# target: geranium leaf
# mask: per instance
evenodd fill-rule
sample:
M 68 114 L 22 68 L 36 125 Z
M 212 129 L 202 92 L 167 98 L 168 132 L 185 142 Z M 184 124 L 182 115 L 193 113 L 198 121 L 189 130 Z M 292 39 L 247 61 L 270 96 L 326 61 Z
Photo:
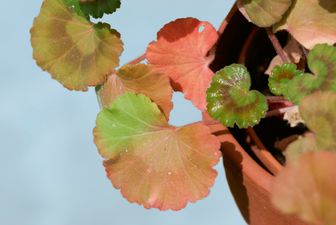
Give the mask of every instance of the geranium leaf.
M 228 66 L 216 73 L 213 79 L 210 87 L 207 91 L 207 103 L 208 101 L 207 109 L 212 118 L 218 120 L 225 125 L 231 127 L 235 124 L 241 128 L 246 128 L 250 126 L 254 126 L 255 124 L 259 123 L 260 119 L 264 117 L 268 107 L 266 99 L 261 93 L 255 90 L 250 91 L 251 81 L 250 75 L 246 68 L 242 65 L 236 64 L 232 64 L 234 65 Z
M 104 82 L 109 74 L 113 72 L 114 68 L 119 65 L 119 57 L 123 49 L 123 45 L 117 32 L 110 29 L 109 25 L 101 23 L 93 24 L 75 13 L 72 8 L 66 5 L 63 0 L 44 0 L 40 14 L 35 20 L 31 32 L 31 41 L 33 48 L 33 55 L 38 65 L 43 69 L 51 73 L 52 77 L 57 80 L 70 90 L 87 90 L 88 86 L 95 86 Z
M 281 19 L 283 15 L 287 10 L 290 6 L 292 2 L 291 0 L 237 0 L 238 4 L 244 8 L 240 7 L 239 6 L 240 10 L 244 10 L 243 14 L 247 13 L 248 17 L 247 19 L 250 20 L 258 26 L 261 27 L 268 27 L 281 20 Z
M 286 91 L 283 92 L 284 96 L 294 103 L 299 104 L 302 98 L 317 90 L 328 91 L 336 91 L 336 48 L 332 46 L 325 44 L 318 44 L 311 50 L 308 56 L 308 65 L 310 69 L 315 75 L 310 74 L 308 73 L 301 76 L 298 76 L 291 80 L 288 84 Z
M 195 106 L 204 111 L 206 107 L 206 98 L 205 93 L 211 81 L 213 74 L 208 65 L 212 62 L 213 57 L 207 57 L 208 52 L 214 45 L 218 39 L 218 35 L 214 27 L 207 22 L 203 22 L 193 18 L 186 18 L 184 19 L 179 19 L 164 26 L 157 34 L 157 41 L 150 44 L 148 47 L 146 56 L 150 64 L 152 64 L 157 71 L 167 74 L 172 80 L 176 90 L 183 91 L 186 98 L 192 101 Z
M 275 25 L 275 29 L 278 30 L 286 29 L 293 37 L 308 49 L 312 49 L 315 45 L 319 43 L 323 43 L 334 44 L 336 41 L 336 1 L 307 0 L 294 0 L 291 9 L 286 15 L 282 21 Z
M 286 151 L 290 159 L 294 159 L 303 152 L 310 151 L 316 151 L 323 150 L 336 151 L 336 93 L 328 92 L 316 92 L 308 96 L 303 99 L 300 105 L 300 113 L 307 126 L 315 135 L 308 135 L 296 141 L 289 145 Z
M 334 179 L 336 175 L 335 164 L 336 166 L 336 154 L 325 151 L 315 152 L 306 153 L 300 157 L 297 161 L 289 163 L 280 173 L 276 178 L 272 190 L 272 201 L 276 207 L 285 213 L 291 214 L 295 214 L 305 221 L 315 224 L 324 225 L 334 225 L 336 220 L 336 187 Z
M 288 42 L 284 48 L 284 53 L 290 61 L 296 64 L 299 63 L 302 57 L 303 53 L 301 49 L 300 48 L 300 44 L 295 40 L 296 39 L 290 38 Z M 269 65 L 268 69 L 264 73 L 270 75 L 273 69 L 276 65 L 281 65 L 284 63 L 279 55 L 276 55 L 272 60 Z
M 285 152 L 286 158 L 286 159 L 288 162 L 295 161 L 303 154 L 307 152 L 312 152 L 319 151 L 318 147 L 316 145 L 316 140 L 314 135 L 312 134 L 307 134 L 302 137 L 298 138 L 299 139 L 293 142 L 287 147 Z
M 282 95 L 283 91 L 287 89 L 287 86 L 290 81 L 295 77 L 297 77 L 303 75 L 303 71 L 297 70 L 297 66 L 291 63 L 287 63 L 285 64 L 275 66 L 268 80 L 268 84 L 271 92 L 276 95 Z
M 121 4 L 120 0 L 64 0 L 68 5 L 72 6 L 77 13 L 88 18 L 91 16 L 95 18 L 99 18 L 103 17 L 104 14 L 110 14 L 114 12 L 119 8 Z
M 300 106 L 300 112 L 306 124 L 310 130 L 314 132 L 317 142 L 317 146 L 321 149 L 328 150 L 332 150 L 336 151 L 336 93 L 326 92 L 316 92 L 311 95 L 306 97 L 302 102 Z
M 173 127 L 169 125 L 166 119 L 157 106 L 147 97 L 141 94 L 137 95 L 128 92 L 116 99 L 110 106 L 99 113 L 94 131 L 95 141 L 101 155 L 108 160 L 104 162 L 108 176 L 115 188 L 120 189 L 124 197 L 131 201 L 142 205 L 146 208 L 158 208 L 162 210 L 178 210 L 186 206 L 187 202 L 194 202 L 208 195 L 209 189 L 213 184 L 217 173 L 212 167 L 218 162 L 220 155 L 219 149 L 220 144 L 216 137 L 212 135 L 208 127 L 200 123 L 181 127 Z
M 151 98 L 162 110 L 168 119 L 171 110 L 173 106 L 171 100 L 173 91 L 170 85 L 169 79 L 167 76 L 157 72 L 154 72 L 151 66 L 142 64 L 137 64 L 135 65 L 127 65 L 118 70 L 116 74 L 113 74 L 109 76 L 107 81 L 99 88 L 98 93 L 101 105 L 105 107 L 111 105 L 114 100 L 119 96 L 126 92 L 130 92 L 141 93 Z

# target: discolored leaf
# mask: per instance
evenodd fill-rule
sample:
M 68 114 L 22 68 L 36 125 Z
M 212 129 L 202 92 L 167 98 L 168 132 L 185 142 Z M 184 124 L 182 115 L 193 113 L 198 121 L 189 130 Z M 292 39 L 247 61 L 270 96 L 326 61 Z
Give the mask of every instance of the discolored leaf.
M 154 72 L 151 66 L 142 64 L 138 64 L 136 65 L 128 65 L 124 66 L 115 74 L 110 75 L 105 83 L 99 88 L 98 92 L 98 96 L 100 100 L 101 105 L 107 107 L 119 96 L 127 92 L 141 93 L 151 98 L 162 110 L 168 119 L 171 110 L 173 106 L 171 100 L 173 91 L 170 85 L 169 79 L 167 76 L 157 72 Z
M 303 75 L 303 71 L 297 70 L 297 66 L 291 63 L 287 63 L 285 64 L 275 66 L 268 80 L 268 84 L 271 92 L 276 95 L 282 95 L 283 92 L 287 90 L 287 86 L 290 80 L 291 80 L 295 77 L 297 77 Z
M 336 186 L 334 180 L 336 173 L 335 167 L 336 163 L 336 154 L 330 152 L 322 151 L 320 152 L 314 152 L 306 153 L 300 157 L 297 161 L 291 163 L 282 170 L 275 180 L 272 191 L 272 201 L 276 207 L 285 213 L 291 214 L 295 214 L 305 221 L 319 225 L 334 225 L 336 220 Z
M 250 20 L 258 26 L 261 27 L 268 27 L 281 20 L 282 17 L 287 10 L 290 6 L 292 2 L 292 0 L 238 0 L 237 2 L 240 7 L 239 8 L 242 12 L 244 15 L 248 15 L 247 19 Z
M 292 106 L 291 108 L 287 108 L 285 113 L 284 114 L 283 119 L 287 121 L 290 126 L 291 127 L 295 127 L 300 124 L 304 124 L 304 122 L 301 116 L 299 111 L 299 107 L 297 106 Z
M 301 153 L 309 151 L 317 151 L 321 150 L 336 151 L 336 93 L 326 92 L 316 92 L 308 96 L 303 99 L 300 105 L 300 112 L 303 119 L 308 127 L 315 135 L 308 135 L 294 142 L 288 146 L 287 153 L 288 159 L 296 159 Z
M 213 184 L 217 174 L 213 167 L 218 162 L 220 155 L 219 149 L 220 144 L 216 137 L 212 135 L 208 127 L 200 123 L 181 127 L 173 127 L 169 125 L 166 119 L 157 106 L 147 97 L 141 94 L 137 95 L 128 92 L 116 99 L 110 106 L 99 113 L 94 131 L 94 139 L 101 155 L 108 160 L 104 162 L 107 174 L 115 188 L 120 189 L 124 197 L 131 201 L 142 205 L 146 208 L 158 208 L 162 210 L 178 210 L 185 207 L 188 202 L 194 202 L 208 195 L 209 189 Z
M 73 7 L 76 12 L 80 15 L 84 16 L 88 18 L 91 16 L 95 18 L 99 18 L 103 17 L 104 14 L 110 14 L 114 12 L 119 8 L 121 4 L 120 0 L 64 0 L 68 5 Z
M 307 152 L 314 152 L 319 151 L 318 147 L 316 145 L 316 140 L 314 134 L 310 133 L 309 133 L 301 137 L 300 137 L 295 141 L 289 145 L 286 149 L 285 154 L 286 156 L 286 160 L 289 161 L 289 162 L 298 160 L 299 157 L 303 154 Z
M 205 93 L 211 81 L 213 74 L 208 65 L 212 62 L 213 57 L 207 57 L 208 52 L 214 45 L 218 39 L 218 35 L 214 27 L 207 22 L 203 22 L 193 18 L 185 18 L 176 20 L 164 26 L 157 34 L 157 41 L 150 44 L 148 47 L 146 56 L 150 64 L 152 64 L 156 70 L 169 76 L 173 82 L 175 90 L 183 91 L 186 98 L 192 101 L 195 106 L 204 111 L 206 107 L 206 98 Z
M 251 82 L 249 73 L 243 65 L 233 64 L 234 65 L 228 66 L 216 73 L 213 79 L 210 87 L 207 91 L 207 103 L 208 101 L 207 109 L 212 118 L 218 120 L 225 125 L 231 127 L 235 124 L 240 128 L 246 128 L 259 123 L 260 119 L 264 117 L 268 108 L 266 98 L 259 92 L 255 90 L 250 91 Z
M 319 43 L 323 43 L 334 44 L 336 41 L 336 1 L 332 0 L 295 0 L 290 10 L 279 23 L 274 26 L 277 31 L 285 29 L 298 41 L 308 49 L 312 49 L 315 45 Z
M 283 91 L 284 96 L 294 103 L 299 104 L 302 98 L 317 90 L 328 91 L 336 91 L 336 48 L 332 46 L 325 44 L 318 44 L 311 50 L 308 56 L 308 65 L 311 71 L 314 75 L 306 73 L 301 76 L 297 76 L 288 83 L 286 90 Z
M 31 32 L 31 41 L 33 48 L 33 55 L 37 63 L 42 69 L 47 71 L 57 80 L 70 90 L 87 90 L 88 86 L 95 86 L 104 82 L 108 74 L 112 73 L 114 69 L 119 63 L 119 57 L 123 49 L 123 45 L 119 37 L 119 33 L 110 29 L 109 25 L 101 23 L 93 24 L 75 13 L 72 8 L 67 6 L 63 0 L 44 0 L 40 14 L 35 20 Z

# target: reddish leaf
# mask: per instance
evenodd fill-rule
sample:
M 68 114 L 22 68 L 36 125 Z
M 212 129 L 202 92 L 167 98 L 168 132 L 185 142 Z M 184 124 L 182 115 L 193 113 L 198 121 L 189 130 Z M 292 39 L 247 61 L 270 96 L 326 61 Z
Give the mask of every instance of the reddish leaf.
M 158 208 L 162 210 L 178 210 L 186 206 L 187 202 L 194 202 L 207 196 L 217 174 L 213 167 L 218 162 L 220 155 L 219 149 L 220 144 L 216 137 L 212 135 L 208 127 L 202 124 L 196 124 L 179 127 L 173 127 L 169 125 L 166 119 L 155 103 L 151 102 L 148 97 L 128 92 L 116 99 L 113 104 L 103 110 L 98 116 L 94 131 L 95 141 L 101 155 L 108 160 L 104 162 L 108 176 L 115 188 L 120 189 L 123 196 L 131 202 L 135 202 L 142 205 L 146 208 Z
M 156 70 L 167 74 L 173 81 L 175 89 L 184 92 L 186 98 L 192 101 L 195 106 L 204 111 L 206 107 L 206 91 L 209 86 L 214 73 L 210 70 L 209 65 L 212 61 L 214 57 L 207 57 L 208 52 L 214 45 L 218 39 L 218 35 L 214 27 L 209 22 L 203 22 L 193 18 L 186 18 L 184 19 L 179 19 L 164 26 L 157 34 L 157 41 L 150 44 L 147 50 L 147 58 L 150 64 L 152 64 Z
M 335 168 L 336 164 L 336 154 L 325 151 L 319 152 L 310 152 L 303 155 L 296 161 L 290 163 L 277 177 L 274 184 L 272 194 L 272 200 L 275 206 L 285 213 L 297 215 L 305 221 L 320 225 L 335 225 L 336 217 L 336 189 L 335 180 L 336 172 Z
M 99 99 L 102 106 L 107 106 L 111 105 L 114 100 L 119 96 L 126 92 L 130 92 L 141 93 L 151 98 L 162 110 L 165 114 L 167 119 L 173 107 L 171 100 L 173 91 L 171 87 L 169 82 L 169 78 L 165 75 L 153 71 L 151 65 L 138 64 L 136 65 L 127 65 L 118 70 L 116 74 L 110 75 L 106 83 L 99 88 L 98 93 Z

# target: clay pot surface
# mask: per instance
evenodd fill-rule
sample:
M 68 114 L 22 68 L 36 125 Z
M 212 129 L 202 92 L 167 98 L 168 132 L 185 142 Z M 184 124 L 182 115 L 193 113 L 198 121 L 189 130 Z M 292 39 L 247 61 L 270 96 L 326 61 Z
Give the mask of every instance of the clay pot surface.
M 220 124 L 210 125 L 209 126 L 214 135 L 216 135 L 222 144 L 222 150 L 223 159 L 227 180 L 235 200 L 246 222 L 251 225 L 308 225 L 297 218 L 293 216 L 289 216 L 281 213 L 274 208 L 270 200 L 270 193 L 274 177 L 267 171 L 263 168 L 246 152 L 232 135 L 228 129 Z M 211 120 L 208 115 L 203 115 L 205 121 L 209 121 Z

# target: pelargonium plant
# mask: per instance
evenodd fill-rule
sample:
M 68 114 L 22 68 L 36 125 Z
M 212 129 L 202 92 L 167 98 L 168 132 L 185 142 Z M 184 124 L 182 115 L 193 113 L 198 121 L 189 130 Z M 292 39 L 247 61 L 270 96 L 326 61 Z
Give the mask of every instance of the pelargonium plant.
M 209 68 L 215 57 L 217 45 L 225 26 L 225 20 L 218 30 L 208 22 L 189 17 L 177 19 L 163 26 L 157 33 L 157 39 L 149 44 L 145 53 L 128 64 L 119 67 L 119 58 L 123 51 L 123 43 L 120 34 L 108 24 L 100 21 L 104 15 L 114 13 L 121 5 L 120 0 L 44 0 L 39 15 L 35 18 L 31 33 L 33 56 L 39 66 L 67 89 L 86 92 L 90 87 L 95 87 L 101 108 L 93 131 L 94 139 L 107 174 L 113 185 L 130 202 L 138 203 L 146 208 L 157 208 L 161 210 L 180 210 L 190 202 L 194 202 L 207 196 L 218 174 L 214 168 L 221 156 L 221 144 L 208 127 L 209 122 L 202 121 L 178 127 L 169 124 L 169 116 L 173 107 L 172 96 L 174 91 L 183 92 L 185 98 L 191 101 L 195 107 L 213 117 L 213 122 L 241 129 L 250 129 L 265 118 L 280 116 L 292 126 L 305 126 L 306 133 L 288 143 L 283 153 L 286 158 L 285 166 L 275 179 L 272 200 L 276 207 L 286 213 L 294 213 L 304 220 L 312 223 L 329 225 L 336 224 L 336 189 L 334 183 L 336 159 L 336 53 L 336 1 L 329 0 L 237 0 L 237 6 L 246 19 L 257 26 L 265 29 L 277 55 L 269 64 L 269 68 L 264 71 L 268 79 L 268 91 L 251 89 L 253 75 L 239 62 L 225 66 L 217 72 Z M 285 32 L 288 36 L 284 44 L 279 42 L 276 32 Z

